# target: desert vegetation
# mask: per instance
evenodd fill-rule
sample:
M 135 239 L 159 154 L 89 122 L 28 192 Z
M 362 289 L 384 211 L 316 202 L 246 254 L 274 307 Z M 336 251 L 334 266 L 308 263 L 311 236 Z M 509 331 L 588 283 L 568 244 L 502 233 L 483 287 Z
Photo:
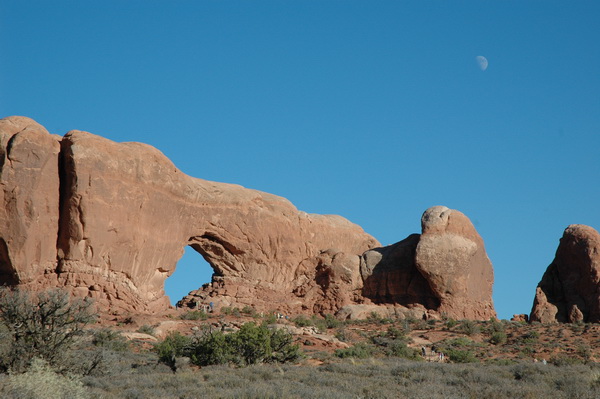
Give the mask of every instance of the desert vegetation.
M 244 309 L 228 308 L 223 313 L 183 312 L 165 319 L 184 328 L 161 335 L 159 325 L 145 322 L 137 326 L 133 316 L 99 322 L 91 302 L 71 299 L 66 293 L 56 290 L 33 294 L 25 291 L 2 289 L 0 299 L 1 356 L 0 397 L 13 398 L 186 398 L 207 397 L 230 398 L 474 398 L 543 398 L 600 398 L 600 368 L 595 361 L 600 340 L 600 326 L 593 324 L 533 324 L 494 320 L 482 322 L 449 319 L 437 320 L 386 319 L 374 314 L 364 320 L 341 321 L 328 314 L 323 317 L 300 315 L 283 319 L 274 316 L 274 312 L 259 314 L 249 307 Z M 124 338 L 128 330 L 156 341 Z M 445 353 L 443 360 L 430 354 Z

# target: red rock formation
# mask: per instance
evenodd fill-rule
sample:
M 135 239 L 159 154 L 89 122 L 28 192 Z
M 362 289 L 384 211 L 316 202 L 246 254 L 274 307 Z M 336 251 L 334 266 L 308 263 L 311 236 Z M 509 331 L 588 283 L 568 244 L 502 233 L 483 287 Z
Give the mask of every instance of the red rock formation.
M 340 272 L 337 260 L 329 266 L 321 253 L 333 247 L 346 254 L 354 254 L 356 261 L 349 275 L 358 276 L 358 255 L 379 243 L 359 227 L 338 216 L 312 215 L 299 211 L 286 199 L 240 186 L 195 179 L 182 173 L 159 151 L 147 145 L 136 143 L 117 143 L 86 132 L 71 131 L 62 139 L 59 158 L 59 141 L 30 119 L 11 116 L 0 123 L 2 143 L 2 191 L 5 201 L 0 250 L 2 284 L 57 285 L 67 287 L 77 294 L 96 298 L 101 308 L 119 311 L 150 311 L 164 309 L 169 305 L 163 289 L 165 279 L 171 274 L 186 245 L 193 246 L 212 266 L 216 274 L 210 292 L 224 304 L 251 304 L 264 307 L 286 306 L 290 308 L 312 310 L 313 305 L 292 294 L 293 290 L 318 275 L 331 275 L 332 283 Z M 336 285 L 327 283 L 326 292 Z
M 60 150 L 59 137 L 50 135 L 43 127 L 32 120 L 24 117 L 12 117 L 0 120 L 0 205 L 0 265 L 0 283 L 17 284 L 31 283 L 46 272 L 52 272 L 56 267 L 56 247 L 59 213 L 59 189 L 58 156 Z
M 486 254 L 483 241 L 467 217 L 458 211 L 441 206 L 435 206 L 425 211 L 422 217 L 422 235 L 414 234 L 402 241 L 391 246 L 369 250 L 362 257 L 361 270 L 364 281 L 363 295 L 375 303 L 399 305 L 415 311 L 419 309 L 424 318 L 442 314 L 459 319 L 467 318 L 485 320 L 496 316 L 492 300 L 493 268 Z M 398 314 L 398 309 L 394 309 L 394 313 Z
M 172 273 L 187 244 L 200 253 L 214 268 L 213 282 L 185 297 L 180 303 L 212 302 L 217 306 L 253 306 L 258 310 L 333 313 L 343 308 L 348 315 L 363 315 L 376 309 L 396 315 L 435 317 L 445 313 L 452 317 L 485 319 L 495 315 L 491 299 L 492 270 L 481 239 L 468 219 L 459 212 L 442 207 L 430 208 L 423 216 L 423 232 L 389 247 L 377 248 L 379 243 L 356 225 L 339 216 L 312 215 L 299 211 L 286 199 L 240 186 L 195 179 L 180 172 L 162 153 L 150 146 L 137 143 L 117 143 L 83 131 L 71 131 L 62 138 L 51 135 L 42 127 L 28 118 L 12 117 L 0 121 L 0 190 L 4 206 L 0 208 L 0 284 L 18 284 L 30 287 L 63 286 L 80 296 L 94 297 L 103 311 L 126 312 L 149 312 L 163 310 L 169 306 L 163 287 L 165 279 Z
M 415 261 L 416 267 L 428 282 L 432 290 L 440 300 L 438 311 L 455 318 L 477 319 L 485 320 L 496 316 L 492 300 L 493 272 L 493 267 L 486 253 L 483 241 L 470 221 L 465 215 L 458 211 L 441 206 L 437 206 L 428 209 L 422 216 L 422 233 L 416 251 Z
M 591 227 L 583 225 L 570 225 L 565 230 L 557 250 L 555 258 L 548 267 L 537 287 L 530 320 L 544 323 L 559 322 L 577 322 L 582 321 L 596 323 L 600 322 L 600 234 Z

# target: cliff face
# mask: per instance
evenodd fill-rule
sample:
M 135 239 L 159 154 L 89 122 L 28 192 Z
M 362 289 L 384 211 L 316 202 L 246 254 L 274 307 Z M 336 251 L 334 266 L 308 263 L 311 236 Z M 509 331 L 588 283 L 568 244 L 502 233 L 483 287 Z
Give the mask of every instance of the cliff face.
M 380 305 L 387 309 L 420 309 L 420 314 L 445 312 L 452 317 L 488 318 L 493 310 L 491 299 L 492 272 L 481 239 L 463 214 L 443 208 L 436 217 L 447 221 L 444 228 L 425 221 L 422 234 L 399 243 L 392 249 L 379 248 L 379 243 L 358 226 L 339 216 L 312 215 L 299 211 L 286 199 L 240 186 L 196 179 L 183 174 L 161 153 L 153 147 L 138 143 L 117 143 L 86 132 L 72 131 L 62 137 L 49 134 L 42 126 L 24 116 L 0 119 L 0 193 L 3 205 L 0 209 L 0 284 L 40 288 L 52 286 L 65 287 L 76 295 L 93 297 L 104 312 L 150 312 L 165 310 L 169 305 L 163 289 L 165 279 L 172 274 L 187 244 L 199 252 L 214 268 L 213 282 L 185 298 L 181 304 L 209 301 L 221 306 L 251 305 L 260 310 L 333 313 L 346 306 Z
M 554 260 L 548 267 L 537 287 L 533 306 L 530 317 L 530 321 L 538 321 L 543 323 L 560 322 L 582 322 L 596 323 L 600 322 L 600 234 L 591 227 L 583 225 L 571 225 L 566 228 L 558 246 Z
M 485 320 L 496 316 L 492 299 L 493 267 L 486 253 L 483 241 L 468 218 L 459 211 L 449 209 L 443 206 L 434 206 L 425 211 L 421 219 L 422 235 L 414 234 L 391 246 L 369 250 L 362 257 L 361 270 L 364 281 L 363 295 L 378 304 L 395 303 L 413 309 L 419 309 L 425 314 L 444 314 L 457 319 L 478 319 Z

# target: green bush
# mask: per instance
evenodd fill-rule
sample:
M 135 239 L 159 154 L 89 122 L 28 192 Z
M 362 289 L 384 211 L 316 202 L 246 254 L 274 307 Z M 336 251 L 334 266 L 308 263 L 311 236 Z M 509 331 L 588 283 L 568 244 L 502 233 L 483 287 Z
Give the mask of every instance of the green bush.
M 254 316 L 256 313 L 255 309 L 253 307 L 249 306 L 243 306 L 245 307 L 241 309 L 241 313 L 250 316 Z
M 334 316 L 330 314 L 325 314 L 325 322 L 326 326 L 328 329 L 337 328 L 343 325 L 343 322 L 339 320 Z
M 178 332 L 172 332 L 161 342 L 155 345 L 153 349 L 157 354 L 160 361 L 166 364 L 174 371 L 176 371 L 176 361 L 178 357 L 186 356 L 188 354 L 191 343 L 191 338 L 182 335 Z
M 367 358 L 373 355 L 374 351 L 374 348 L 364 343 L 357 343 L 357 344 L 349 348 L 335 350 L 335 356 L 342 358 Z
M 489 342 L 495 345 L 500 345 L 506 343 L 507 339 L 507 334 L 503 331 L 495 331 L 497 332 L 493 332 L 489 340 Z
M 461 323 L 460 327 L 460 331 L 464 333 L 469 336 L 475 335 L 481 332 L 479 325 L 475 322 L 471 320 L 466 320 Z
M 448 349 L 445 353 L 452 362 L 459 363 L 469 363 L 477 361 L 473 352 L 468 350 Z
M 10 369 L 14 372 L 22 372 L 26 370 L 33 358 L 43 359 L 53 367 L 63 368 L 68 357 L 68 350 L 75 345 L 77 338 L 84 334 L 83 326 L 95 320 L 97 314 L 93 311 L 91 300 L 71 300 L 67 292 L 55 289 L 32 294 L 23 290 L 12 290 L 5 288 L 0 291 L 0 323 L 4 325 L 3 352 L 0 361 L 0 368 L 6 370 Z
M 129 344 L 127 340 L 119 332 L 106 328 L 97 330 L 92 333 L 92 343 L 94 346 L 108 349 L 119 352 L 125 351 L 129 349 Z
M 314 325 L 312 320 L 307 318 L 303 315 L 299 315 L 291 320 L 298 327 L 305 327 Z
M 413 348 L 408 347 L 406 341 L 401 339 L 396 339 L 391 342 L 388 346 L 388 350 L 386 354 L 388 356 L 399 357 L 408 359 L 413 360 L 420 360 L 422 359 L 419 354 L 419 351 Z
M 138 328 L 137 332 L 150 335 L 154 335 L 155 331 L 154 327 L 148 325 L 144 325 L 139 328 Z
M 337 329 L 334 335 L 334 337 L 343 342 L 345 342 L 349 340 L 349 334 L 345 328 L 343 327 L 341 327 Z
M 450 318 L 445 323 L 445 327 L 448 329 L 450 329 L 457 325 L 459 323 L 455 320 Z
M 277 329 L 271 330 L 265 325 L 258 325 L 252 322 L 243 324 L 239 331 L 228 334 L 218 331 L 206 331 L 203 335 L 191 339 L 176 333 L 169 336 L 162 342 L 154 347 L 159 356 L 159 360 L 174 368 L 176 358 L 183 356 L 189 357 L 194 364 L 202 366 L 232 363 L 243 366 L 252 364 L 278 362 L 282 363 L 296 360 L 301 356 L 298 345 L 294 344 L 292 335 L 285 330 Z

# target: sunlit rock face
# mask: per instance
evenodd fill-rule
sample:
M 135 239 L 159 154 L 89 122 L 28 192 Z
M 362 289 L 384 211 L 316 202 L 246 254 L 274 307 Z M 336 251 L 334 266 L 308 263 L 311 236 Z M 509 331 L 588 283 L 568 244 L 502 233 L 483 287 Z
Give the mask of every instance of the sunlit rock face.
M 58 233 L 59 207 L 59 165 L 60 137 L 51 135 L 40 125 L 31 119 L 23 117 L 12 117 L 0 120 L 0 280 L 0 284 L 28 284 L 38 279 L 47 272 L 52 273 L 56 267 L 56 244 Z
M 537 287 L 530 320 L 544 323 L 559 322 L 587 322 L 596 323 L 600 322 L 600 234 L 593 227 L 577 224 L 568 226 L 565 230 L 558 246 L 554 260 L 548 267 Z
M 351 317 L 374 311 L 404 317 L 442 317 L 486 319 L 495 315 L 491 298 L 493 272 L 481 238 L 465 215 L 441 206 L 430 208 L 422 216 L 422 232 L 389 247 L 383 247 L 358 226 L 339 216 L 309 214 L 299 211 L 285 198 L 235 185 L 196 179 L 182 173 L 157 149 L 141 143 L 117 143 L 87 132 L 71 131 L 63 137 L 52 135 L 30 118 L 10 117 L 0 121 L 0 192 L 2 196 L 0 243 L 0 284 L 34 288 L 64 287 L 77 295 L 95 298 L 101 311 L 114 313 L 163 311 L 170 306 L 164 291 L 164 280 L 172 274 L 187 245 L 192 246 L 214 269 L 212 282 L 192 292 L 179 302 L 183 307 L 212 302 L 214 306 L 251 306 L 260 311 L 275 310 L 286 313 L 337 313 Z
M 119 311 L 153 311 L 167 308 L 168 302 L 163 289 L 165 279 L 172 273 L 187 244 L 193 246 L 214 268 L 214 294 L 222 293 L 223 302 L 267 304 L 309 308 L 311 304 L 303 303 L 292 291 L 315 277 L 316 266 L 325 267 L 323 252 L 333 248 L 340 253 L 358 255 L 379 243 L 358 226 L 339 216 L 312 215 L 299 211 L 284 198 L 235 185 L 207 181 L 190 177 L 182 173 L 161 153 L 153 147 L 138 143 L 117 143 L 87 132 L 71 131 L 62 138 L 51 135 L 42 127 L 27 117 L 9 117 L 0 122 L 2 166 L 2 233 L 0 237 L 1 283 L 37 286 L 65 286 L 78 295 L 95 297 L 101 308 Z M 356 267 L 351 278 L 358 276 L 358 261 Z

